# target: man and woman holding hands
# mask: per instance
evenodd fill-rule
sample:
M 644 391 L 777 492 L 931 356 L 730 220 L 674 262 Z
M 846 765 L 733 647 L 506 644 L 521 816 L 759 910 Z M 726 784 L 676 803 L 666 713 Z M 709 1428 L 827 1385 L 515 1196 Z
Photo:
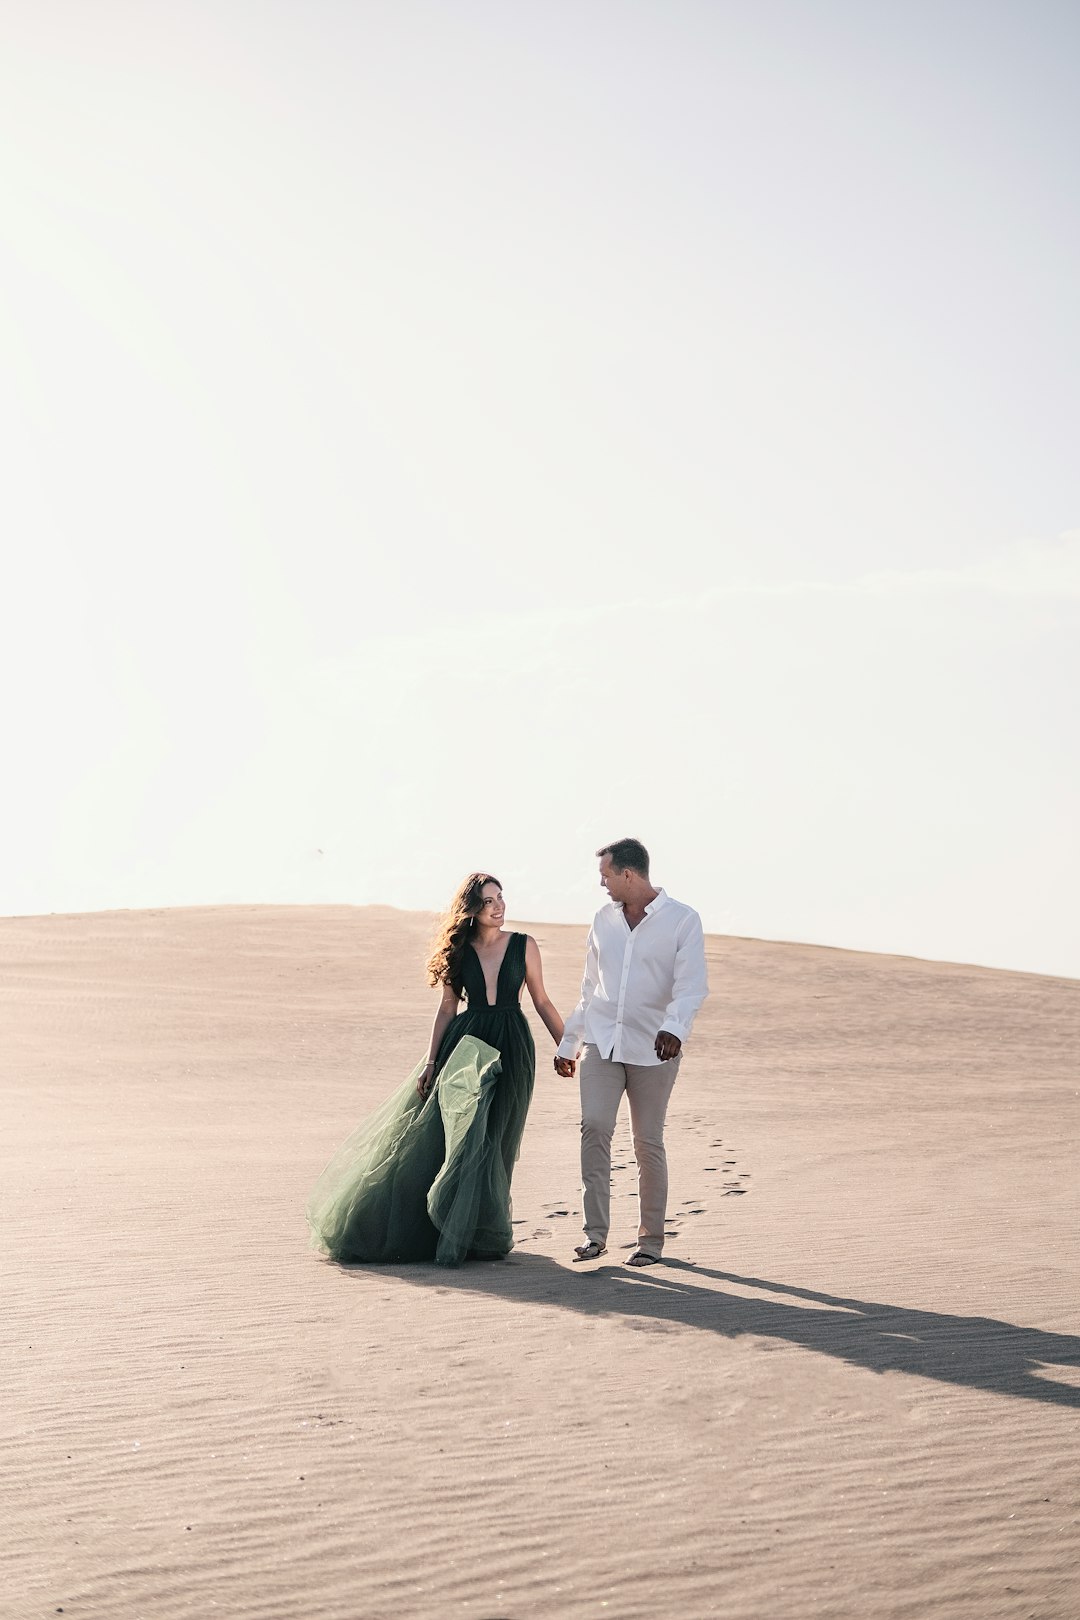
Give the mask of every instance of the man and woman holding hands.
M 668 1178 L 664 1139 L 665 1115 L 695 1016 L 708 992 L 702 925 L 697 913 L 651 883 L 648 852 L 638 840 L 627 837 L 598 850 L 600 882 L 609 897 L 590 927 L 580 999 L 564 1023 L 545 992 L 539 948 L 531 936 L 504 931 L 505 906 L 500 883 L 489 873 L 472 873 L 460 887 L 443 921 L 428 963 L 429 979 L 443 990 L 426 1058 L 397 1092 L 350 1137 L 320 1177 L 307 1209 L 315 1243 L 334 1259 L 348 1263 L 431 1261 L 452 1266 L 466 1259 L 500 1259 L 512 1248 L 510 1186 L 535 1077 L 535 1047 L 519 1001 L 524 987 L 557 1046 L 554 1067 L 563 1078 L 579 1075 L 584 1232 L 574 1262 L 594 1261 L 606 1252 L 610 1223 L 611 1140 L 623 1094 L 627 1096 L 638 1174 L 639 1236 L 629 1266 L 654 1265 L 663 1253 Z

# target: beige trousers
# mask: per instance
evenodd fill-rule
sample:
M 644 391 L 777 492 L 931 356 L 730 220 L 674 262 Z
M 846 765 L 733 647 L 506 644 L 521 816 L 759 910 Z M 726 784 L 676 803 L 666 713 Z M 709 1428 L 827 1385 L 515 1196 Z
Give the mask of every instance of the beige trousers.
M 659 1257 L 663 1248 L 668 1179 L 663 1133 L 667 1108 L 682 1056 L 657 1065 L 626 1064 L 602 1058 L 593 1046 L 585 1045 L 579 1067 L 584 1231 L 588 1240 L 605 1246 L 610 1226 L 611 1143 L 622 1096 L 627 1095 L 638 1175 L 639 1224 L 638 1245 L 643 1251 Z

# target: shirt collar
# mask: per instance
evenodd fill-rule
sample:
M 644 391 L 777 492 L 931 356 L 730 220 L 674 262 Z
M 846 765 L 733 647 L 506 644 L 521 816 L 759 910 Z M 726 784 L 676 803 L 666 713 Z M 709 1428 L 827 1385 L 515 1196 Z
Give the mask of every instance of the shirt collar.
M 662 886 L 652 901 L 648 903 L 644 909 L 646 915 L 658 910 L 670 900 Z M 624 902 L 612 902 L 614 908 L 621 911 L 625 910 Z

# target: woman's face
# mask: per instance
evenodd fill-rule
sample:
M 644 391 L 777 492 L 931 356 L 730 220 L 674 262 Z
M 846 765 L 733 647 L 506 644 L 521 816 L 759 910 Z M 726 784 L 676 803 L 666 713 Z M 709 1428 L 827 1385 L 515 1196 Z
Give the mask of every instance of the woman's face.
M 505 916 L 505 905 L 501 888 L 495 882 L 487 882 L 482 887 L 480 909 L 476 918 L 477 923 L 489 926 L 501 926 Z

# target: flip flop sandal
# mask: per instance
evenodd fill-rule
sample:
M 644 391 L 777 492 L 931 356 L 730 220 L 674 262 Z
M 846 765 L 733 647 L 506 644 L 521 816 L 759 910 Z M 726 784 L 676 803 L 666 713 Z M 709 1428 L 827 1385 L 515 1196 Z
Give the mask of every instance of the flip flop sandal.
M 574 1255 L 574 1263 L 594 1260 L 607 1252 L 606 1246 L 592 1241 L 575 1248 Z
M 638 1250 L 628 1257 L 625 1264 L 637 1268 L 643 1267 L 659 1263 L 660 1257 Z

